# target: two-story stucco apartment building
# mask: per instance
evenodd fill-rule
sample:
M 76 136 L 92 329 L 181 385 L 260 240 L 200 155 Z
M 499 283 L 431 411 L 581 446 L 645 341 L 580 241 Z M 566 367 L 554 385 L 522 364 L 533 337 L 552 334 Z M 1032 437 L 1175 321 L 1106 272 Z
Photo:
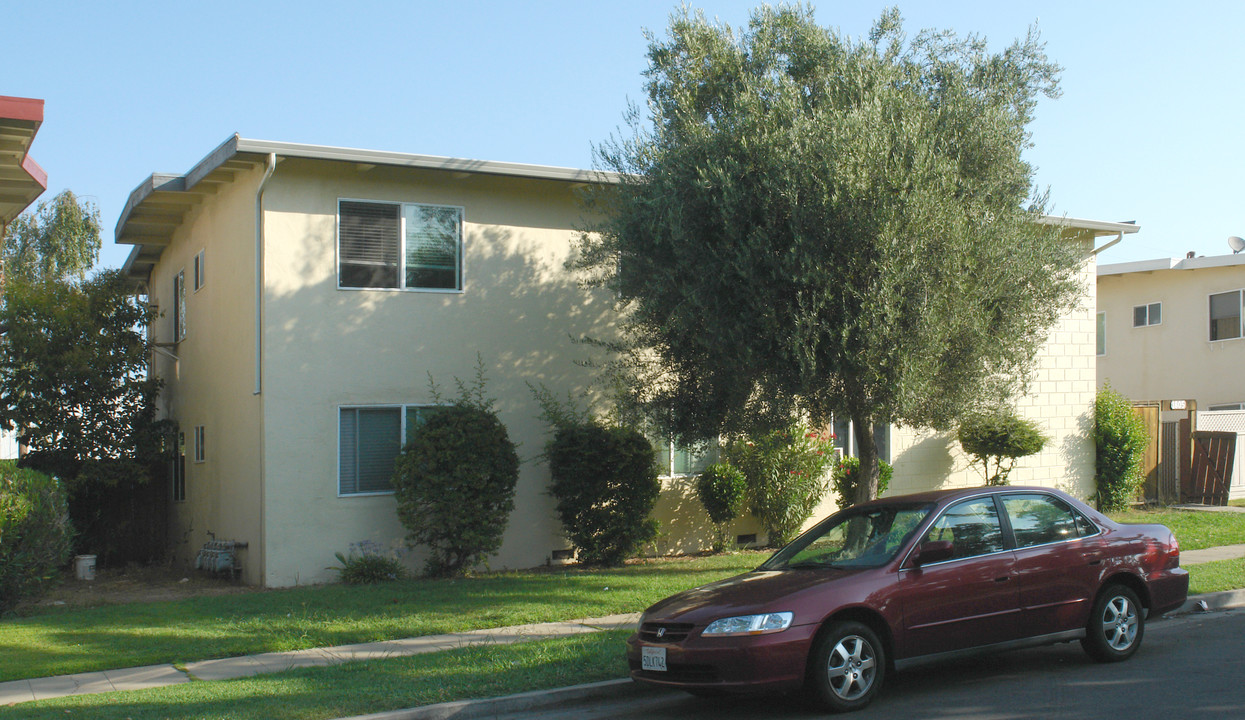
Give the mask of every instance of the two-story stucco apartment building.
M 564 267 L 575 233 L 586 224 L 575 191 L 586 184 L 612 181 L 611 175 L 578 170 L 250 140 L 234 136 L 183 175 L 153 175 L 134 191 L 117 224 L 116 241 L 135 245 L 125 268 L 162 315 L 151 330 L 158 347 L 152 369 L 166 380 L 161 410 L 180 425 L 184 455 L 171 480 L 171 551 L 186 563 L 209 537 L 247 543 L 241 554 L 245 581 L 274 587 L 333 580 L 333 555 L 364 539 L 396 547 L 404 536 L 387 483 L 394 455 L 423 408 L 430 404 L 429 375 L 452 397 L 455 377 L 470 380 L 481 357 L 500 415 L 524 458 L 512 515 L 493 568 L 535 566 L 567 547 L 547 495 L 548 471 L 539 456 L 548 433 L 527 383 L 540 383 L 560 394 L 592 390 L 594 375 L 580 363 L 598 350 L 571 341 L 583 335 L 610 338 L 616 318 L 609 294 L 585 289 Z M 1093 453 L 1086 431 L 1094 393 L 1094 237 L 1136 232 L 1135 225 L 1049 218 L 1087 248 L 1085 301 L 1053 330 L 1023 412 L 1038 419 L 1053 438 L 1047 450 L 1015 471 L 1014 480 L 1063 486 L 1083 496 L 1092 491 Z M 889 435 L 895 493 L 943 485 L 980 483 L 947 435 L 896 428 Z M 666 488 L 657 512 L 664 525 L 663 549 L 699 550 L 707 522 L 689 487 L 681 453 L 665 454 Z M 745 519 L 735 530 L 756 532 Z

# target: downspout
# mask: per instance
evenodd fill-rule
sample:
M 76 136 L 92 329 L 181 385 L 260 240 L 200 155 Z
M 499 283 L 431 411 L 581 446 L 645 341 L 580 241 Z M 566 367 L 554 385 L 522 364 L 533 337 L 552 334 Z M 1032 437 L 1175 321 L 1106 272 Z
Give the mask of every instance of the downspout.
M 263 195 L 266 184 L 273 174 L 277 163 L 277 155 L 269 152 L 267 167 L 256 191 L 255 254 L 255 360 L 254 397 L 262 393 L 262 359 L 263 301 L 265 280 L 264 269 L 264 238 Z M 258 435 L 258 463 L 257 472 L 259 503 L 258 573 L 258 580 L 262 587 L 267 585 L 266 553 L 267 543 L 266 511 L 265 450 L 263 403 L 261 397 L 258 411 L 260 427 Z
M 263 211 L 263 195 L 266 184 L 275 170 L 277 159 L 276 153 L 269 153 L 266 171 L 257 188 L 255 206 L 256 212 L 255 235 L 255 335 L 255 373 L 253 394 L 258 395 L 262 393 L 262 305 L 264 288 L 263 247 L 264 234 Z
M 1117 235 L 1115 239 L 1101 246 L 1094 249 L 1090 254 L 1095 256 L 1109 248 L 1121 242 L 1124 234 L 1121 230 Z

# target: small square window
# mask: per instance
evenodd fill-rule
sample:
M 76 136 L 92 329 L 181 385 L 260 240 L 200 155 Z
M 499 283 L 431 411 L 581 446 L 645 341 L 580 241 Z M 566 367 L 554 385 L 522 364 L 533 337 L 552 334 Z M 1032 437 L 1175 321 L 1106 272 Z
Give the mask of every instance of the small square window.
M 1134 314 L 1133 327 L 1143 327 L 1157 325 L 1161 324 L 1161 303 L 1151 303 L 1147 305 L 1135 306 L 1133 310 Z
M 1209 296 L 1210 341 L 1233 339 L 1242 337 L 1242 292 L 1237 290 Z

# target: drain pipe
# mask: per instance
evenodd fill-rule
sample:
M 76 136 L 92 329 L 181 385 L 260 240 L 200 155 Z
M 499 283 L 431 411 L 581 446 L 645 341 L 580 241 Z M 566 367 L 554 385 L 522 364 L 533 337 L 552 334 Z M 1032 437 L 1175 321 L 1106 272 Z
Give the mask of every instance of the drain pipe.
M 266 184 L 274 172 L 277 162 L 276 153 L 269 153 L 266 171 L 257 188 L 255 206 L 256 213 L 255 234 L 255 315 L 254 319 L 255 331 L 255 373 L 253 395 L 259 395 L 262 391 L 262 318 L 264 284 L 263 249 L 264 233 L 263 210 L 263 195 Z
M 1109 248 L 1121 242 L 1123 239 L 1124 232 L 1120 231 L 1115 239 L 1101 246 L 1094 249 L 1090 254 L 1095 256 Z

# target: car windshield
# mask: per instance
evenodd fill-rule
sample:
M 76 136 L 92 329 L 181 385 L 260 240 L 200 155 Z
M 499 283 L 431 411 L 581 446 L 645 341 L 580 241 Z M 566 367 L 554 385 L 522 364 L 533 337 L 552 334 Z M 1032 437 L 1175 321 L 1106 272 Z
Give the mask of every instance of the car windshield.
M 879 506 L 839 514 L 816 526 L 779 551 L 763 564 L 760 569 L 772 570 L 837 567 L 876 567 L 889 562 L 912 535 L 931 510 L 932 504 Z

